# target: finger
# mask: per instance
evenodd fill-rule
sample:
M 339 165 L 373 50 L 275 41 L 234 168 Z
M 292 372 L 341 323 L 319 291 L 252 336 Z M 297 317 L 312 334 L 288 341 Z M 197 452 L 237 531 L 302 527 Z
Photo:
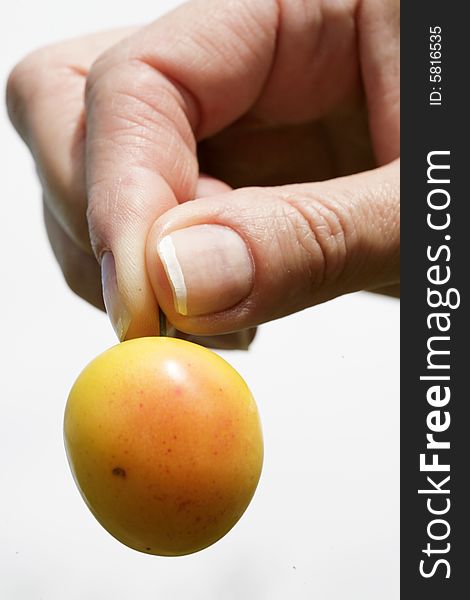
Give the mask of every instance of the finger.
M 95 257 L 84 251 L 70 238 L 57 221 L 44 200 L 43 205 L 44 220 L 51 247 L 63 274 L 65 280 L 70 289 L 80 297 L 99 309 L 104 310 L 104 305 L 102 295 L 100 269 Z
M 386 2 L 377 2 L 373 0 L 365 0 L 358 5 L 357 17 L 360 30 L 359 42 L 361 73 L 366 94 L 369 117 L 369 124 L 377 159 L 379 164 L 385 164 L 397 158 L 400 153 L 400 85 L 399 60 L 400 52 L 400 0 L 390 0 Z
M 99 260 L 105 255 L 105 269 L 114 271 L 110 279 L 117 283 L 103 291 L 120 323 L 120 335 L 127 338 L 154 334 L 157 329 L 156 302 L 145 268 L 145 240 L 152 224 L 164 211 L 195 196 L 198 178 L 195 138 L 207 136 L 243 114 L 255 100 L 270 67 L 274 46 L 276 16 L 270 3 L 258 3 L 256 16 L 247 9 L 248 3 L 240 2 L 239 10 L 218 2 L 191 2 L 160 20 L 101 57 L 90 72 L 87 89 L 87 146 L 88 218 L 92 244 Z M 253 42 L 260 47 L 267 36 L 273 39 L 258 57 L 253 51 Z
M 151 230 L 147 245 L 147 267 L 158 301 L 172 323 L 180 330 L 194 334 L 217 334 L 254 326 L 353 291 L 391 285 L 399 281 L 399 203 L 398 162 L 379 169 L 322 183 L 285 186 L 277 188 L 246 188 L 215 197 L 199 199 L 176 207 L 161 216 Z
M 84 90 L 87 73 L 91 64 L 102 51 L 136 29 L 130 28 L 97 34 L 53 45 L 34 52 L 21 61 L 10 74 L 7 89 L 7 105 L 12 122 L 29 147 L 33 155 L 49 209 L 62 228 L 73 241 L 84 250 L 91 253 L 86 215 L 86 198 L 84 162 L 85 146 Z

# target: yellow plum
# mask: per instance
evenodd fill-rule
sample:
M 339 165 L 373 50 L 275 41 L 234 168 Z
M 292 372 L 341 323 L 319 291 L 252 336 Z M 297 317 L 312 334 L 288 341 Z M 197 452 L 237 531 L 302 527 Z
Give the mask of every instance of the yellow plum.
M 229 364 L 216 354 L 196 344 L 172 338 L 154 337 L 126 341 L 102 353 L 81 372 L 70 393 L 65 412 L 64 433 L 67 456 L 76 482 L 85 501 L 96 518 L 107 531 L 127 546 L 146 553 L 170 556 L 188 554 L 203 549 L 223 537 L 234 525 L 245 511 L 256 489 L 263 463 L 263 444 L 259 416 L 255 402 L 244 380 Z

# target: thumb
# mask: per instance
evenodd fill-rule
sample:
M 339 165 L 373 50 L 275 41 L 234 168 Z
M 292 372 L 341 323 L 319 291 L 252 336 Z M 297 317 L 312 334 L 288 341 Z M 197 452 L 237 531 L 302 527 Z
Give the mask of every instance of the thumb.
M 228 332 L 252 326 L 287 315 L 346 293 L 389 285 L 399 281 L 399 161 L 380 168 L 355 175 L 319 183 L 291 185 L 274 188 L 245 188 L 183 204 L 171 209 L 155 221 L 147 240 L 146 254 L 147 270 L 158 301 L 172 323 L 179 329 L 188 333 L 209 334 Z

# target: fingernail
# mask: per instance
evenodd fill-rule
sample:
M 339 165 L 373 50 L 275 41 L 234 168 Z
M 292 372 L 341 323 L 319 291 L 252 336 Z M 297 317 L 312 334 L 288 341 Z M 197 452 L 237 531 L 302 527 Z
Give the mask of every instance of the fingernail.
M 121 342 L 126 335 L 130 322 L 130 314 L 125 305 L 120 294 L 117 283 L 114 257 L 111 252 L 107 252 L 102 256 L 101 267 L 102 284 L 103 294 L 103 298 L 107 313 L 118 338 Z
M 251 258 L 245 243 L 235 231 L 227 227 L 219 225 L 198 225 L 172 232 L 160 241 L 157 250 L 172 288 L 176 311 L 182 315 L 195 316 L 209 314 L 227 309 L 235 305 L 250 293 L 253 282 L 253 267 Z

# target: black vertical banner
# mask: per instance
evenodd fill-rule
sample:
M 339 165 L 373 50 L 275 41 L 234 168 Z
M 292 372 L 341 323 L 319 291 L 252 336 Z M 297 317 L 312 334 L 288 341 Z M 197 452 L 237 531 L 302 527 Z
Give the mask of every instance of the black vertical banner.
M 402 255 L 401 294 L 402 298 L 401 477 L 401 598 L 434 600 L 470 597 L 470 530 L 470 398 L 465 379 L 470 376 L 470 316 L 468 312 L 470 247 L 470 136 L 468 84 L 470 69 L 470 29 L 465 15 L 466 3 L 428 0 L 424 2 L 402 2 L 401 99 L 402 129 L 401 157 Z

